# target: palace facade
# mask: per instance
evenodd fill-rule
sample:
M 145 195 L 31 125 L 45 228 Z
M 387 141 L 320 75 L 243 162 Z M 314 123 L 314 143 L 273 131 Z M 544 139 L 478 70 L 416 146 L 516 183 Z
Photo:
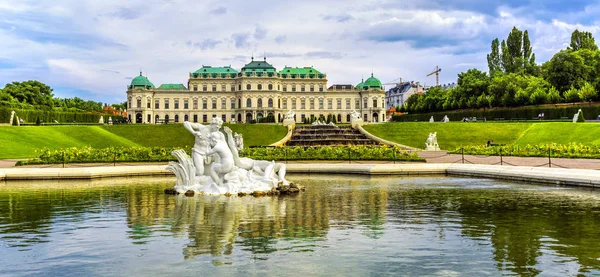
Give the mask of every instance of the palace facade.
M 131 123 L 181 123 L 185 121 L 209 123 L 212 117 L 220 117 L 225 122 L 249 123 L 254 122 L 282 122 L 286 111 L 293 110 L 297 123 L 303 123 L 305 119 L 335 117 L 337 122 L 345 123 L 350 121 L 350 112 L 355 110 L 361 114 L 365 122 L 380 122 L 385 120 L 385 107 L 386 103 L 385 92 L 379 80 L 372 76 L 356 85 L 333 85 L 327 88 L 327 75 L 312 67 L 286 67 L 279 71 L 265 60 L 258 61 L 253 59 L 239 71 L 229 66 L 219 67 L 204 66 L 189 75 L 187 86 L 183 84 L 162 84 L 156 88 L 141 72 L 139 76 L 135 77 L 127 88 L 128 115 Z

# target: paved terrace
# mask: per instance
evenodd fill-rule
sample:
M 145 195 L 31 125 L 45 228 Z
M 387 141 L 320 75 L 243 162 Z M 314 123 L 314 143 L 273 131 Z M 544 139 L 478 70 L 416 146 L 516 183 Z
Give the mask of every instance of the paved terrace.
M 600 171 L 588 169 L 571 169 L 524 166 L 509 166 L 478 164 L 436 163 L 402 163 L 398 164 L 384 163 L 370 163 L 364 162 L 344 164 L 340 163 L 314 163 L 293 163 L 287 164 L 287 173 L 328 174 L 394 175 L 443 175 L 481 177 L 552 184 L 591 187 L 600 187 Z M 98 166 L 80 167 L 50 167 L 44 168 L 34 167 L 0 168 L 0 180 L 33 180 L 56 179 L 88 179 L 118 177 L 151 176 L 163 176 L 174 175 L 169 171 L 165 170 L 167 164 L 144 164 L 140 165 Z

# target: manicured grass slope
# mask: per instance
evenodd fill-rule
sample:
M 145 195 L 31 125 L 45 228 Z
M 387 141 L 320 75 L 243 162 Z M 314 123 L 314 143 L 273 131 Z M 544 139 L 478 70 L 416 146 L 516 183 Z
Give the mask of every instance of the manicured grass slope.
M 363 127 L 372 134 L 391 141 L 418 148 L 424 148 L 429 132 L 437 132 L 438 142 L 442 150 L 452 150 L 463 145 L 484 145 L 489 139 L 495 143 L 502 144 L 532 145 L 550 143 L 566 144 L 572 142 L 587 144 L 600 144 L 600 124 L 594 123 L 553 122 L 527 123 L 497 123 L 493 122 L 477 123 L 450 122 L 445 123 L 411 122 L 404 123 L 392 123 L 367 125 Z
M 102 127 L 109 132 L 117 136 L 125 138 L 142 146 L 151 147 L 181 147 L 194 145 L 194 136 L 184 128 L 182 124 L 153 125 L 141 124 L 130 124 L 128 125 L 114 125 L 110 126 L 106 125 Z
M 278 125 L 250 124 L 233 124 L 227 125 L 231 128 L 233 132 L 239 133 L 243 135 L 244 143 L 244 147 L 255 146 L 264 146 L 269 145 L 278 141 L 282 139 L 287 133 L 287 127 Z
M 103 148 L 113 146 L 138 146 L 137 144 L 126 139 L 115 135 L 106 131 L 100 126 L 40 126 L 20 127 L 4 126 L 0 128 L 0 159 L 15 158 L 28 158 L 36 156 L 35 150 L 45 148 L 54 149 L 89 146 L 96 148 Z
M 553 123 L 539 123 L 533 124 L 524 132 L 522 137 L 518 139 L 516 143 L 520 145 L 548 143 L 566 144 L 572 142 L 576 142 L 584 144 L 600 144 L 600 124 L 596 123 L 583 123 L 561 122 L 557 122 Z
M 96 148 L 104 148 L 113 146 L 178 147 L 192 146 L 195 138 L 180 124 L 171 124 L 169 125 L 124 125 L 102 126 L 34 126 L 22 127 L 4 126 L 0 127 L 0 159 L 17 158 L 30 158 L 38 156 L 34 150 L 43 148 L 56 149 L 89 146 Z M 257 124 L 230 125 L 232 131 L 243 134 L 245 146 L 268 145 L 282 139 L 287 132 L 287 128 L 282 126 Z
M 373 124 L 364 126 L 365 130 L 378 137 L 405 145 L 418 148 L 425 148 L 425 141 L 430 133 L 437 132 L 438 143 L 443 150 L 452 150 L 463 145 L 483 145 L 489 140 L 493 140 L 494 143 L 507 144 L 513 143 L 534 123 L 470 123 L 456 122 L 440 123 L 418 122 Z
M 194 143 L 194 136 L 180 124 L 171 124 L 169 125 L 124 125 L 104 126 L 105 129 L 119 136 L 126 138 L 143 146 L 174 147 L 192 146 Z M 275 125 L 255 124 L 225 124 L 225 126 L 229 126 L 232 130 L 243 135 L 245 147 L 251 146 L 266 145 L 276 142 L 283 138 L 287 133 L 287 128 L 282 126 Z

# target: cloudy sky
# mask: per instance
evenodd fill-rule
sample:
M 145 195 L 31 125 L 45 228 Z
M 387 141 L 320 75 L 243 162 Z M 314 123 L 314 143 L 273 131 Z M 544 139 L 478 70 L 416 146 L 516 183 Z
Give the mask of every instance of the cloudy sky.
M 383 82 L 392 82 L 400 78 L 430 85 L 435 83 L 435 76 L 425 77 L 437 66 L 441 67 L 440 83 L 455 82 L 459 73 L 471 68 L 487 71 L 486 55 L 494 38 L 505 39 L 513 26 L 529 31 L 538 64 L 547 61 L 555 53 L 569 44 L 570 35 L 576 28 L 598 34 L 600 13 L 600 1 L 524 0 L 515 1 L 455 0 L 402 1 L 398 0 L 301 0 L 297 1 L 187 0 L 0 0 L 0 88 L 7 82 L 36 79 L 52 86 L 57 97 L 75 97 L 109 103 L 125 102 L 126 87 L 141 69 L 156 86 L 165 83 L 187 83 L 188 74 L 205 65 L 219 66 L 228 65 L 240 69 L 253 56 L 262 59 L 264 55 L 278 70 L 286 66 L 313 66 L 328 75 L 328 85 L 344 83 L 357 84 L 372 73 Z

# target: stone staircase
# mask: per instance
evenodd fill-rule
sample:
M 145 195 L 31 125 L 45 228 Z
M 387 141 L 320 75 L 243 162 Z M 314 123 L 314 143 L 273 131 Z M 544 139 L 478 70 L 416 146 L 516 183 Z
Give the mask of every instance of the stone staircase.
M 378 141 L 371 140 L 357 130 L 353 129 L 349 126 L 313 125 L 315 126 L 299 126 L 294 129 L 291 139 L 286 144 L 286 146 L 301 146 L 305 147 L 310 146 L 324 146 L 347 145 L 379 145 Z

